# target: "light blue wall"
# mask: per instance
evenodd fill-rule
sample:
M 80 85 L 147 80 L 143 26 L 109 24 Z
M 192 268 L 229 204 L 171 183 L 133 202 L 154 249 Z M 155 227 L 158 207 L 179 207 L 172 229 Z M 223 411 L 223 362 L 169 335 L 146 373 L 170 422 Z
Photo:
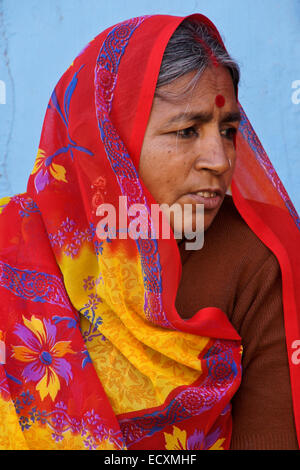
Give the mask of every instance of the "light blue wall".
M 229 51 L 239 61 L 242 72 L 242 80 L 240 90 L 240 99 L 267 152 L 289 193 L 299 213 L 300 211 L 300 7 L 300 0 L 0 0 L 0 196 L 25 191 L 28 176 L 32 169 L 38 145 L 45 110 L 53 88 L 62 74 L 85 44 L 106 27 L 133 16 L 157 13 L 183 15 L 200 12 L 210 17 L 222 33 Z

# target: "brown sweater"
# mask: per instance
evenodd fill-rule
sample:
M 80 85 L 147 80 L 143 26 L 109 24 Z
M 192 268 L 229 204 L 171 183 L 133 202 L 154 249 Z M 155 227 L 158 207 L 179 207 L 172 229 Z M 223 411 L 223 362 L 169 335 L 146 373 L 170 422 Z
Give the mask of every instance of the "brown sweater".
M 232 402 L 233 410 L 233 431 L 231 449 L 298 449 L 293 413 L 288 361 L 285 338 L 282 299 L 281 271 L 277 259 L 249 228 L 237 211 L 230 196 L 226 196 L 223 204 L 212 225 L 205 233 L 204 247 L 197 251 L 185 251 L 184 242 L 180 242 L 179 246 L 182 262 L 182 276 L 176 302 L 176 306 L 180 315 L 184 318 L 189 318 L 202 308 L 210 306 L 218 307 L 224 311 L 242 338 L 244 352 L 242 361 L 243 371 L 242 383 Z

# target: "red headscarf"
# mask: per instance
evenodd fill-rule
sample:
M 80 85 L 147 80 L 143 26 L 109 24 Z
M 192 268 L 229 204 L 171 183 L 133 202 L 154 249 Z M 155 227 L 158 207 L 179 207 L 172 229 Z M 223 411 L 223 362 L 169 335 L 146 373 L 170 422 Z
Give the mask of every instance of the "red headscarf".
M 170 38 L 184 18 L 158 15 L 133 19 L 108 29 L 95 38 L 75 60 L 56 86 L 47 109 L 37 159 L 25 194 L 14 197 L 2 204 L 0 243 L 0 328 L 6 344 L 6 359 L 0 374 L 0 448 L 23 448 L 174 449 L 229 448 L 231 432 L 230 400 L 239 386 L 241 375 L 241 357 L 240 338 L 222 311 L 214 307 L 202 309 L 187 322 L 180 318 L 174 306 L 181 273 L 180 257 L 175 240 L 144 240 L 118 239 L 102 241 L 96 237 L 97 207 L 104 202 L 118 207 L 120 196 L 128 196 L 128 205 L 139 202 L 148 208 L 155 202 L 138 176 L 139 156 L 151 108 L 163 53 Z M 241 215 L 254 232 L 277 256 L 282 268 L 284 309 L 296 422 L 299 433 L 299 373 L 292 356 L 299 333 L 299 295 L 295 290 L 299 276 L 299 256 L 295 247 L 299 239 L 299 219 L 243 111 L 243 117 L 237 141 L 237 163 L 232 188 L 234 202 Z M 222 42 L 218 32 L 209 20 L 201 15 L 193 15 L 191 19 L 207 24 Z

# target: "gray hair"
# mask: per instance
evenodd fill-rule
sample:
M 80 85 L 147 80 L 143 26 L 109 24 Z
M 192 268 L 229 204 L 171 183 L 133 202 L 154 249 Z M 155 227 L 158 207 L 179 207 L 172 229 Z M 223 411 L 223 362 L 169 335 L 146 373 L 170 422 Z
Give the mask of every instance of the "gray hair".
M 216 37 L 216 32 L 211 28 L 203 24 L 193 22 L 187 19 L 182 22 L 171 38 L 165 50 L 156 87 L 159 88 L 173 81 L 189 72 L 196 71 L 195 75 L 185 92 L 188 92 L 197 82 L 206 68 L 216 62 L 228 69 L 231 75 L 236 93 L 240 77 L 240 72 L 238 64 L 232 59 Z

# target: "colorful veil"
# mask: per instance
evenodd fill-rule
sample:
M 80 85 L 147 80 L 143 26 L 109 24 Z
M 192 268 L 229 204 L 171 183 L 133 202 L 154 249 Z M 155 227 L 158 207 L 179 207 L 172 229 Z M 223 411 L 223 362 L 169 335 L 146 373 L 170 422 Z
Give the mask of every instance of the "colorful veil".
M 214 306 L 200 310 L 188 321 L 181 319 L 174 306 L 181 273 L 181 263 L 176 241 L 159 239 L 98 239 L 96 233 L 98 220 L 97 207 L 104 202 L 119 207 L 119 196 L 126 196 L 128 204 L 142 204 L 148 209 L 155 201 L 138 176 L 137 170 L 142 143 L 150 112 L 163 53 L 170 37 L 184 18 L 157 15 L 129 20 L 108 29 L 95 38 L 74 61 L 56 86 L 48 105 L 36 162 L 25 193 L 0 202 L 0 295 L 0 330 L 6 353 L 0 371 L 0 449 L 226 449 L 230 446 L 231 426 L 231 399 L 239 386 L 241 378 L 241 340 L 224 313 Z M 300 426 L 299 371 L 293 358 L 299 339 L 300 296 L 296 288 L 299 277 L 299 218 L 247 118 L 241 107 L 242 121 L 237 141 L 237 164 L 232 185 L 233 200 L 238 211 L 249 226 L 277 257 L 282 270 L 284 314 L 296 424 L 299 438 Z M 213 24 L 202 15 L 192 15 L 193 20 L 207 23 L 219 35 Z

